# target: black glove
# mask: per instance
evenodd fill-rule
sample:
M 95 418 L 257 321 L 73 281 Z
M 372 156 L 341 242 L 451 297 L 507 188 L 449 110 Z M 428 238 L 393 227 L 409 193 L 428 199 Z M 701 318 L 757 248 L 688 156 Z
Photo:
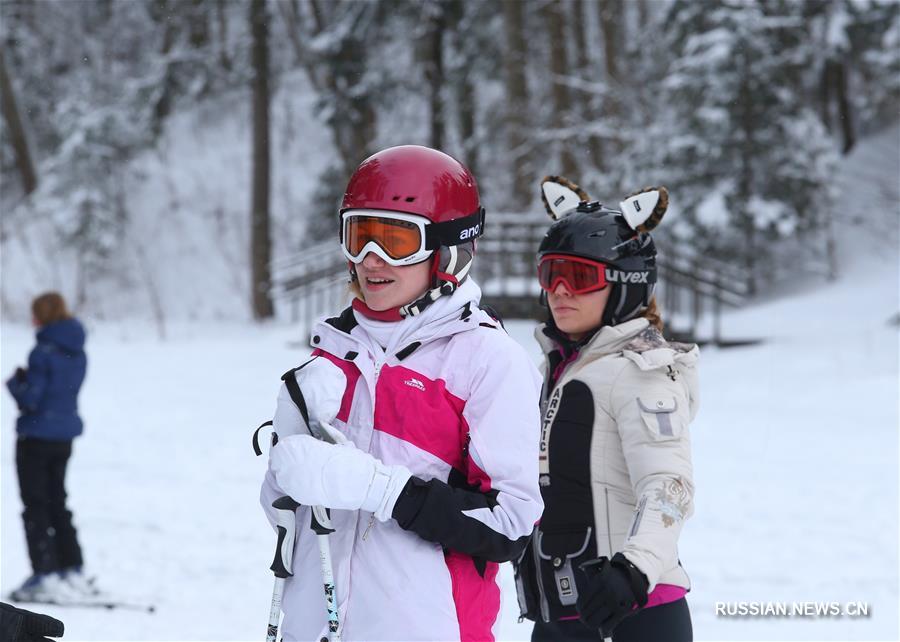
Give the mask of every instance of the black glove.
M 19 382 L 25 381 L 27 377 L 27 371 L 21 367 L 17 367 L 14 376 L 15 380 Z
M 645 575 L 639 570 L 621 553 L 616 553 L 611 560 L 605 557 L 583 563 L 580 567 L 587 577 L 585 588 L 581 590 L 576 605 L 581 621 L 593 630 L 600 630 L 601 637 L 610 637 L 618 624 L 626 617 L 647 603 L 647 591 L 649 583 Z
M 17 608 L 5 603 L 0 603 L 0 640 L 12 642 L 54 642 L 43 636 L 61 637 L 64 633 L 64 626 L 62 622 L 49 616 Z

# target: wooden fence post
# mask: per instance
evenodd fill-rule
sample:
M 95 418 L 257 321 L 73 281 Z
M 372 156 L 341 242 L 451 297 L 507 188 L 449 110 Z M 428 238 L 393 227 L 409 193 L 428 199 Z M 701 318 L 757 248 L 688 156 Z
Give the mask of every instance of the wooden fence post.
M 721 345 L 721 306 L 722 302 L 721 279 L 719 272 L 717 270 L 715 278 L 714 314 L 714 333 L 713 340 L 715 345 L 717 346 Z
M 692 318 L 691 323 L 691 333 L 694 338 L 698 337 L 699 322 L 702 311 L 702 302 L 700 288 L 700 282 L 697 275 L 698 275 L 700 267 L 696 258 L 691 262 L 692 268 L 691 274 L 692 288 L 692 307 L 691 314 Z

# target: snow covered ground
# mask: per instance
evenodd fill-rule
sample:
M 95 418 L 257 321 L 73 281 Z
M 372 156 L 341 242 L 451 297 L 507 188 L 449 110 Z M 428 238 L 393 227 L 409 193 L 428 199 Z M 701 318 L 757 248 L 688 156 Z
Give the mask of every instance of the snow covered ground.
M 874 258 L 846 272 L 838 283 L 729 315 L 725 327 L 729 335 L 764 339 L 756 347 L 702 351 L 702 409 L 692 429 L 696 477 L 696 515 L 685 527 L 680 554 L 695 586 L 690 596 L 697 640 L 895 640 L 898 636 L 898 330 L 887 321 L 898 312 L 897 256 Z M 70 476 L 70 493 L 88 564 L 102 586 L 119 596 L 156 603 L 156 614 L 45 608 L 67 623 L 66 640 L 262 640 L 271 586 L 272 535 L 257 505 L 257 488 L 265 462 L 252 456 L 249 437 L 254 426 L 270 416 L 279 375 L 302 359 L 297 329 L 284 325 L 185 326 L 172 328 L 167 342 L 157 340 L 153 327 L 101 325 L 89 329 L 90 372 L 81 398 L 87 433 L 77 441 Z M 28 573 L 13 459 L 15 407 L 3 393 L 0 468 L 2 534 L 0 590 L 5 594 Z M 866 602 L 871 610 L 866 618 L 727 618 L 715 615 L 715 602 L 822 602 Z M 8 373 L 24 360 L 33 340 L 28 327 L 3 325 L 0 372 Z M 506 572 L 500 640 L 528 640 L 529 623 L 517 624 L 514 587 Z M 511 333 L 537 358 L 530 321 L 510 323 Z
M 703 349 L 701 361 L 701 411 L 692 427 L 697 512 L 684 529 L 680 555 L 695 585 L 689 596 L 697 640 L 898 640 L 898 616 L 898 380 L 897 129 L 881 145 L 849 164 L 842 190 L 856 216 L 881 216 L 885 222 L 877 237 L 856 219 L 843 219 L 838 237 L 843 242 L 840 280 L 835 284 L 805 283 L 725 318 L 725 337 L 762 339 L 759 345 L 730 350 Z M 252 455 L 249 434 L 272 413 L 279 375 L 304 359 L 302 331 L 285 324 L 254 325 L 235 323 L 169 324 L 164 342 L 151 324 L 88 321 L 90 366 L 80 403 L 87 431 L 76 443 L 69 479 L 70 496 L 89 569 L 103 588 L 122 598 L 155 603 L 156 614 L 49 607 L 44 610 L 66 621 L 66 640 L 263 640 L 272 582 L 269 570 L 275 541 L 256 500 L 265 461 Z M 14 405 L 6 392 L 0 392 L 0 593 L 6 594 L 29 573 L 14 464 Z M 869 617 L 728 618 L 716 615 L 716 603 L 865 602 Z M 0 336 L 0 373 L 4 378 L 24 362 L 33 341 L 32 329 L 4 322 Z M 515 622 L 518 613 L 510 570 L 506 564 L 499 640 L 528 640 L 531 626 Z M 530 321 L 509 322 L 510 332 L 538 359 Z M 194 279 L 179 262 L 171 272 Z

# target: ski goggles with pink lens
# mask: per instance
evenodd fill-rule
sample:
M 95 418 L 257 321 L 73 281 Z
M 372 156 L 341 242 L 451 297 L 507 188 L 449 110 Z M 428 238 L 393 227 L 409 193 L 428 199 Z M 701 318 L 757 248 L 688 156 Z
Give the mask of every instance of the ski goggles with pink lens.
M 342 215 L 341 247 L 344 254 L 354 264 L 360 264 L 369 252 L 373 252 L 391 266 L 403 266 L 418 263 L 432 256 L 433 250 L 426 247 L 426 225 L 431 222 L 425 217 L 409 214 L 372 210 L 349 210 Z

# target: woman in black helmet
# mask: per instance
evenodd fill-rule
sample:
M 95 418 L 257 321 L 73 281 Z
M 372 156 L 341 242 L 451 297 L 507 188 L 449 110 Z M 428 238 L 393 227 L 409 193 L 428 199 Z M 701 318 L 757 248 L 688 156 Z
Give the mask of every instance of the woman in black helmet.
M 682 525 L 692 512 L 693 485 L 688 427 L 697 407 L 696 346 L 666 342 L 653 293 L 656 280 L 656 250 L 649 233 L 664 214 L 668 197 L 664 188 L 646 190 L 621 202 L 621 211 L 605 208 L 565 179 L 550 176 L 542 185 L 545 203 L 556 220 L 539 246 L 538 274 L 551 315 L 535 334 L 546 355 L 540 464 L 540 481 L 545 510 L 527 550 L 515 566 L 521 614 L 536 622 L 531 641 L 596 640 L 611 637 L 615 642 L 652 641 L 684 642 L 692 639 L 691 619 L 685 596 L 691 585 L 678 557 L 677 544 Z

